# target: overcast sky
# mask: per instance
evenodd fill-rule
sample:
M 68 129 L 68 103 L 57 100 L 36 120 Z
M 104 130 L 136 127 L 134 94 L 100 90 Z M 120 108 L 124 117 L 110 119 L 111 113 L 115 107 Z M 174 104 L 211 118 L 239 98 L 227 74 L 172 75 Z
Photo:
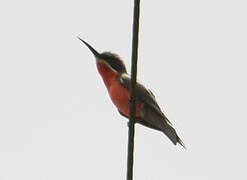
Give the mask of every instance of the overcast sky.
M 0 6 L 0 180 L 43 180 L 126 179 L 127 133 L 127 119 L 119 115 L 111 101 L 95 66 L 95 59 L 88 49 L 75 36 L 79 36 L 88 42 L 100 52 L 111 51 L 119 54 L 124 60 L 128 69 L 130 69 L 132 20 L 132 0 L 107 0 L 103 1 L 91 0 L 70 1 L 46 0 L 41 1 L 21 0 L 1 0 Z M 188 179 L 192 180 L 225 179 L 246 180 L 247 155 L 246 127 L 247 115 L 247 5 L 246 0 L 209 0 L 205 1 L 187 0 L 157 1 L 143 0 L 141 4 L 140 42 L 139 49 L 138 78 L 153 91 L 163 111 L 174 125 L 187 147 L 186 151 L 180 146 L 175 146 L 161 133 L 136 124 L 134 175 L 135 180 L 173 180 Z

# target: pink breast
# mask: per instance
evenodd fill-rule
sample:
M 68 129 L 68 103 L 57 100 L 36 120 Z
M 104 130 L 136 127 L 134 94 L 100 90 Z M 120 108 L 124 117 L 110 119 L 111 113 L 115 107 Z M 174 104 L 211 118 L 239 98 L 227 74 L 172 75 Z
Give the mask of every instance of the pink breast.
M 120 112 L 124 114 L 125 116 L 129 116 L 129 99 L 130 95 L 129 90 L 125 88 L 118 82 L 114 83 L 113 82 L 111 86 L 108 90 L 111 98 L 113 102 Z M 136 104 L 136 117 L 141 117 L 141 104 L 142 103 L 138 102 Z

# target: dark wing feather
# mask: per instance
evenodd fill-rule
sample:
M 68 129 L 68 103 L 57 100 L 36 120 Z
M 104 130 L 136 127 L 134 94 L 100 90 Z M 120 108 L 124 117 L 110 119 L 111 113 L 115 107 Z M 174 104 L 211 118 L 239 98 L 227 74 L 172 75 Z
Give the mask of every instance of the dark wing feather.
M 136 100 L 144 103 L 144 104 L 143 108 L 145 113 L 142 118 L 141 117 L 138 121 L 139 123 L 151 128 L 161 131 L 166 134 L 169 139 L 176 145 L 178 143 L 185 147 L 183 143 L 177 134 L 175 129 L 173 128 L 171 123 L 163 113 L 158 105 L 156 100 L 155 97 L 152 92 L 144 87 L 141 83 L 137 82 L 136 87 Z M 129 76 L 127 74 L 123 74 L 119 77 L 119 81 L 125 88 L 130 89 L 131 80 Z
M 161 110 L 157 102 L 153 93 L 143 85 L 141 83 L 137 82 L 136 85 L 136 100 L 142 102 L 143 102 L 151 108 L 159 115 L 165 117 L 166 121 L 170 124 L 172 124 L 166 117 L 162 111 Z M 129 75 L 127 74 L 122 74 L 119 78 L 120 83 L 125 87 L 125 88 L 130 89 L 131 80 Z

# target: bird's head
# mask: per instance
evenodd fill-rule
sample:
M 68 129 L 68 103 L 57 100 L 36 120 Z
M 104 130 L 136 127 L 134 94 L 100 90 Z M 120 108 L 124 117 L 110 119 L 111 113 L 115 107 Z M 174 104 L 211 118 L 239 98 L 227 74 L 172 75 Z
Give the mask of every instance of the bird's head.
M 127 73 L 127 71 L 124 63 L 118 55 L 113 53 L 109 52 L 98 53 L 94 48 L 85 41 L 78 37 L 78 39 L 82 41 L 89 49 L 94 55 L 96 59 L 97 63 L 102 63 L 106 65 L 115 71 L 121 74 L 122 73 Z

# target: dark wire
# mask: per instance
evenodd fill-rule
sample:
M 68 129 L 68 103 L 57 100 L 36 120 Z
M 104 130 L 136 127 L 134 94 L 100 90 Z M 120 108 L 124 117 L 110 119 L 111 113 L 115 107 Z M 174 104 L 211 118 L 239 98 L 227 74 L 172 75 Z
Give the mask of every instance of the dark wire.
M 134 149 L 134 145 L 135 125 L 135 112 L 136 106 L 135 108 L 136 94 L 136 85 L 137 69 L 138 49 L 138 42 L 139 26 L 139 22 L 140 4 L 140 0 L 134 0 L 134 6 L 133 23 L 132 52 L 132 56 L 131 75 L 131 81 L 130 108 L 130 112 L 129 121 L 128 126 L 129 124 L 128 143 L 128 148 L 127 167 L 127 180 L 132 180 L 133 178 L 133 169 Z

